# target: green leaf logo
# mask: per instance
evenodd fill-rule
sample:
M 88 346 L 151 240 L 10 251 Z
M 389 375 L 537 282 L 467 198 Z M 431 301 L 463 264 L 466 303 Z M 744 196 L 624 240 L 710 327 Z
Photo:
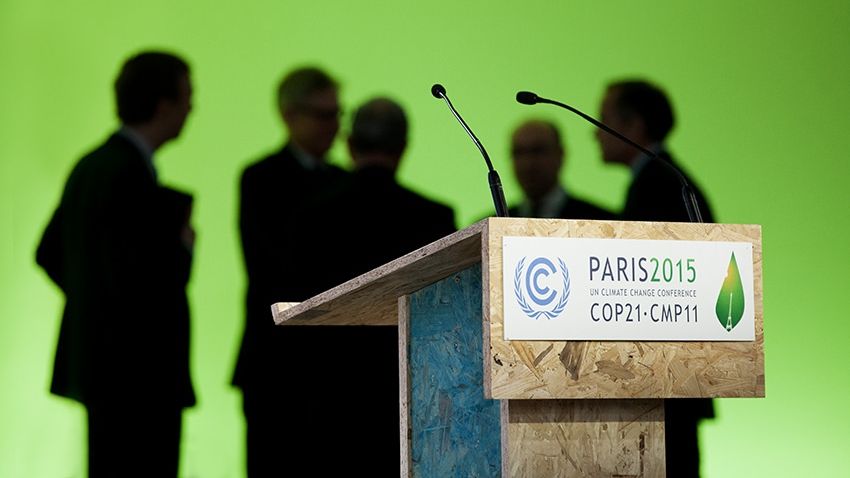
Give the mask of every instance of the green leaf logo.
M 738 267 L 734 253 L 732 253 L 725 278 L 716 303 L 716 315 L 722 326 L 729 332 L 739 323 L 743 315 L 745 304 L 743 287 Z

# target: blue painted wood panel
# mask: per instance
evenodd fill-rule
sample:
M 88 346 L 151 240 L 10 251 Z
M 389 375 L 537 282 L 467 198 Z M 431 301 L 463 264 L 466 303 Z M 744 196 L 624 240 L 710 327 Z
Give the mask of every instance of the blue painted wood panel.
M 501 468 L 500 423 L 499 401 L 485 399 L 483 393 L 481 268 L 478 264 L 415 293 L 410 296 L 408 353 L 410 378 L 411 466 L 413 476 L 418 478 L 441 477 L 490 477 L 499 475 Z

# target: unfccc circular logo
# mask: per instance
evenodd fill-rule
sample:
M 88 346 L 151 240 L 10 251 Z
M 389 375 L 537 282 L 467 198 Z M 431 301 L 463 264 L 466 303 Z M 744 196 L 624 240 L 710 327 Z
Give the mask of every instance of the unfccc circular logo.
M 551 319 L 558 317 L 563 311 L 568 302 L 570 293 L 570 280 L 569 271 L 563 259 L 558 259 L 559 271 L 551 260 L 545 257 L 538 257 L 525 266 L 527 257 L 523 257 L 516 266 L 514 278 L 514 291 L 518 306 L 528 316 L 537 320 L 541 315 Z

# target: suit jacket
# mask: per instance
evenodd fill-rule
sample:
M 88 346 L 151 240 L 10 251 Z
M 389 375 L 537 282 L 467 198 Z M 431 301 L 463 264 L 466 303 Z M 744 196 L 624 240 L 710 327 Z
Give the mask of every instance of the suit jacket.
M 297 160 L 292 146 L 286 145 L 283 149 L 248 166 L 241 176 L 239 226 L 248 281 L 246 300 L 246 323 L 233 380 L 234 384 L 246 392 L 277 393 L 285 384 L 271 379 L 274 375 L 287 374 L 294 382 L 301 378 L 310 339 L 316 333 L 307 327 L 278 327 L 273 324 L 270 305 L 283 301 L 300 302 L 324 290 L 320 269 L 309 266 L 309 260 L 322 252 L 329 240 L 317 237 L 304 224 L 304 209 L 333 195 L 341 188 L 349 173 L 331 165 L 324 165 L 314 170 L 308 170 Z
M 47 227 L 37 250 L 37 262 L 63 291 L 66 299 L 57 348 L 51 387 L 53 393 L 77 400 L 88 406 L 107 401 L 172 403 L 178 407 L 193 405 L 195 400 L 189 373 L 189 310 L 185 289 L 190 273 L 191 253 L 181 240 L 181 230 L 188 224 L 191 196 L 159 186 L 140 151 L 125 137 L 115 133 L 102 145 L 81 159 L 70 173 L 60 202 Z
M 556 217 L 560 219 L 571 219 L 602 220 L 615 219 L 616 215 L 611 212 L 571 195 L 567 195 L 567 200 L 561 208 Z M 510 217 L 522 217 L 520 205 L 515 205 L 509 208 L 509 213 Z
M 313 267 L 324 272 L 317 282 L 323 290 L 360 275 L 441 238 L 455 232 L 454 213 L 449 207 L 430 200 L 398 184 L 389 170 L 368 166 L 355 171 L 345 188 L 329 200 L 318 203 L 307 211 L 309 229 L 320 238 L 331 238 L 335 243 L 324 248 L 324 252 L 311 260 Z M 391 476 L 398 474 L 399 440 L 398 432 L 399 402 L 398 334 L 396 326 L 341 326 L 336 335 L 323 340 L 336 359 L 325 365 L 324 373 L 337 371 L 332 382 L 324 381 L 316 390 L 320 396 L 333 396 L 336 391 L 347 391 L 343 401 L 331 400 L 325 408 L 331 427 L 335 427 L 334 440 L 344 445 L 335 451 L 351 469 L 360 469 L 372 476 Z
M 367 167 L 355 171 L 347 185 L 339 194 L 322 203 L 318 204 L 308 212 L 313 230 L 322 231 L 322 235 L 337 237 L 341 232 L 345 238 L 334 248 L 328 248 L 332 272 L 324 275 L 323 288 L 329 288 L 393 260 L 456 231 L 453 209 L 426 198 L 398 184 L 390 170 L 378 167 Z
M 655 161 L 648 161 L 635 175 L 629 187 L 625 205 L 621 215 L 623 220 L 637 221 L 690 222 L 683 200 L 681 184 L 673 171 Z M 694 191 L 704 222 L 714 222 L 710 207 L 696 183 L 682 171 Z M 662 150 L 659 154 L 659 159 L 675 164 L 673 159 L 667 152 Z

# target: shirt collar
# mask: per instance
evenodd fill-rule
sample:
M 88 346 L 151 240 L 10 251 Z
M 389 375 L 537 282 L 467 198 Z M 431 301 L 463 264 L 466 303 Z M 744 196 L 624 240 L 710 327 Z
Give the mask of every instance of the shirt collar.
M 568 201 L 568 196 L 564 186 L 557 185 L 542 197 L 535 211 L 529 199 L 527 197 L 519 207 L 520 216 L 525 217 L 550 218 L 557 218 Z
M 636 177 L 646 166 L 653 158 L 649 155 L 643 152 L 640 152 L 631 163 L 631 169 L 632 177 Z M 662 143 L 654 143 L 647 149 L 657 155 L 665 149 Z
M 290 142 L 289 146 L 297 162 L 306 170 L 311 171 L 316 171 L 324 169 L 326 166 L 323 161 L 320 160 L 298 147 L 294 142 Z

